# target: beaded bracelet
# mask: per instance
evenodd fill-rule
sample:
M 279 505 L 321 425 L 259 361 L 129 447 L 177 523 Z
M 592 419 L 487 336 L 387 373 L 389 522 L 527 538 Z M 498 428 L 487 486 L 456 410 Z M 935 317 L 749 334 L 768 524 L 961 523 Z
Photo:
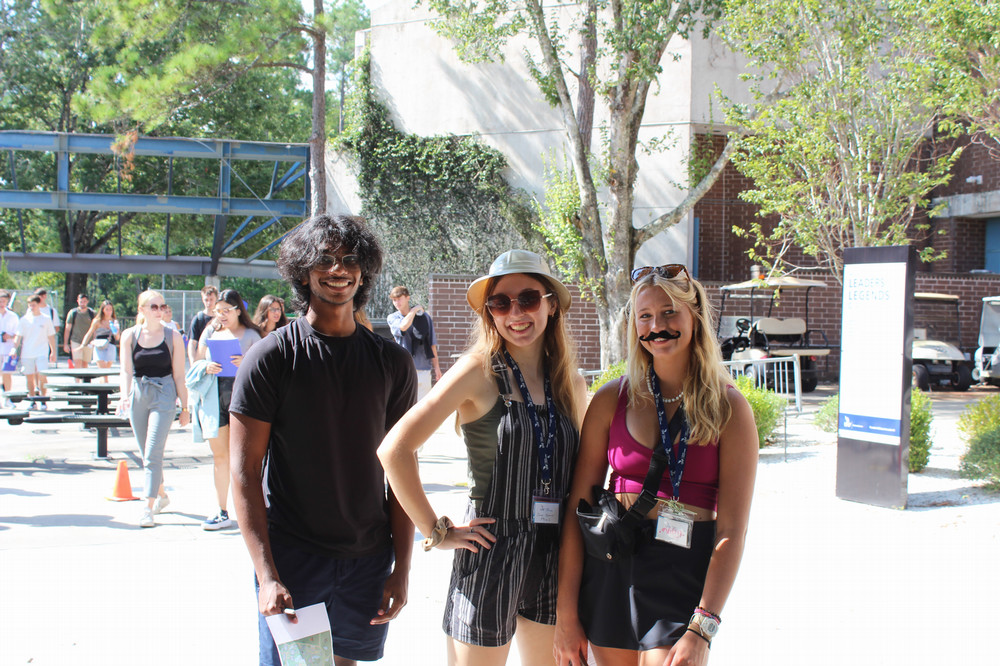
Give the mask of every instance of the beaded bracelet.
M 721 625 L 721 618 L 717 615 L 700 606 L 695 609 L 694 613 L 705 617 L 713 620 L 717 623 Z

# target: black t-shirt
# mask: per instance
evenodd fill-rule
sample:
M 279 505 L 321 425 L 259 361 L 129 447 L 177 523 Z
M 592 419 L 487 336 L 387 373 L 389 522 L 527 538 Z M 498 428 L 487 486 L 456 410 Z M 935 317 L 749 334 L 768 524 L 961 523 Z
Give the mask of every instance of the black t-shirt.
M 203 311 L 201 311 L 192 318 L 189 328 L 190 337 L 189 340 L 193 340 L 197 343 L 200 339 L 203 332 L 212 318 L 212 316 L 207 314 Z
M 330 557 L 361 557 L 378 553 L 391 543 L 383 469 L 375 453 L 385 434 L 416 400 L 416 374 L 411 357 L 404 349 L 358 325 L 355 334 L 343 338 L 321 335 L 302 316 L 252 346 L 239 366 L 229 410 L 271 424 L 267 484 L 270 503 L 268 518 L 270 538 Z

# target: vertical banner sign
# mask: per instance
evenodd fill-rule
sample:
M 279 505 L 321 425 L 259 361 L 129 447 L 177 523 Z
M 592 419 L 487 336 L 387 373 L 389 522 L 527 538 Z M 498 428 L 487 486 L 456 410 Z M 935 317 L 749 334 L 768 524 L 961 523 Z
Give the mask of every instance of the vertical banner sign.
M 844 253 L 839 416 L 836 493 L 839 498 L 892 508 L 906 508 L 907 496 L 913 309 L 916 251 L 911 246 L 898 247 L 848 248 Z

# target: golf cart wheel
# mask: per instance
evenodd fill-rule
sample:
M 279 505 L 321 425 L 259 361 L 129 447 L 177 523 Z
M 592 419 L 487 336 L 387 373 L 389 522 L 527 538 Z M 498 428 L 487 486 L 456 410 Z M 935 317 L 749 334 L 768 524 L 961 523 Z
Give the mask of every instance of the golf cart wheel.
M 922 391 L 930 391 L 930 379 L 929 372 L 925 366 L 918 364 L 914 364 L 912 369 L 913 379 L 913 383 Z
M 967 391 L 970 387 L 972 383 L 972 375 L 970 369 L 963 365 L 957 365 L 953 378 L 953 385 L 955 390 L 960 391 Z
M 802 374 L 801 381 L 801 388 L 802 392 L 812 392 L 818 387 L 818 375 L 814 372 L 806 372 Z

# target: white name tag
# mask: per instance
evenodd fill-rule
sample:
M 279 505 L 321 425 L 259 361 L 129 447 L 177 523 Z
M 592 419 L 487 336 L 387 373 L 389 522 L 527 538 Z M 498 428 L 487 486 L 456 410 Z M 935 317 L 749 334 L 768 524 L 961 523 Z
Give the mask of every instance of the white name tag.
M 689 517 L 666 510 L 661 510 L 657 520 L 655 539 L 684 548 L 690 548 L 693 528 L 693 520 Z
M 534 495 L 532 503 L 532 522 L 535 524 L 558 524 L 560 520 L 560 509 L 561 503 L 560 499 L 547 496 Z

